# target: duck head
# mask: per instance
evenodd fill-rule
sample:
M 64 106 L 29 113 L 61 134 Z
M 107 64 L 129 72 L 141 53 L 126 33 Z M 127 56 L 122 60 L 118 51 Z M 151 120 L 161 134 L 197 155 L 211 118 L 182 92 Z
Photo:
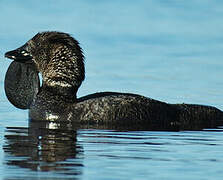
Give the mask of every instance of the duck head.
M 15 61 L 10 65 L 5 78 L 5 88 L 6 94 L 10 102 L 17 107 L 25 109 L 29 108 L 30 103 L 39 90 L 39 82 L 38 73 L 40 72 L 42 76 L 43 83 L 42 84 L 42 88 L 48 88 L 56 93 L 67 94 L 73 94 L 76 98 L 76 93 L 81 84 L 85 77 L 84 58 L 83 54 L 78 42 L 72 37 L 69 34 L 60 32 L 53 31 L 51 32 L 44 32 L 36 34 L 36 35 L 22 46 L 14 50 L 5 53 L 5 57 L 9 58 Z M 31 94 L 29 100 L 21 106 L 17 105 L 21 99 L 24 99 L 27 94 Z M 19 92 L 17 91 L 24 92 L 18 100 L 14 100 L 14 95 L 18 96 Z M 20 89 L 17 89 L 19 85 Z

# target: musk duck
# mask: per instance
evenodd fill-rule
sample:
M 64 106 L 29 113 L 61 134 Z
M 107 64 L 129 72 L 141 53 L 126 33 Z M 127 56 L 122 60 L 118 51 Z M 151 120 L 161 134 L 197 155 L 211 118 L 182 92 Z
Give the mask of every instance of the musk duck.
M 127 93 L 109 92 L 102 92 L 88 95 L 83 97 L 77 98 L 76 94 L 85 77 L 85 71 L 84 56 L 81 48 L 77 40 L 67 33 L 52 31 L 50 32 L 42 32 L 37 34 L 22 46 L 14 50 L 5 53 L 5 57 L 14 60 L 10 65 L 5 77 L 5 90 L 8 100 L 16 107 L 22 109 L 29 109 L 29 120 L 64 121 L 74 123 L 82 127 L 93 127 L 114 129 L 135 130 L 199 130 L 205 128 L 213 128 L 223 124 L 223 112 L 215 107 L 202 105 L 186 104 L 170 104 L 139 95 Z M 39 72 L 42 78 L 42 83 L 40 83 Z

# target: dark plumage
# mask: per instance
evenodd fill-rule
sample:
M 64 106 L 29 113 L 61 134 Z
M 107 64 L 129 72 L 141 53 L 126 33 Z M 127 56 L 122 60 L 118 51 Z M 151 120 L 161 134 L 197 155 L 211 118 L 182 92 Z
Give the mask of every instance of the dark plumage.
M 33 103 L 25 103 L 24 107 L 29 109 L 29 115 L 30 119 L 39 120 L 63 120 L 72 122 L 83 127 L 94 127 L 114 129 L 130 129 L 134 130 L 138 129 L 145 130 L 196 130 L 209 127 L 211 128 L 222 124 L 223 120 L 223 112 L 214 107 L 198 105 L 180 104 L 169 104 L 138 95 L 134 94 L 107 92 L 93 94 L 80 98 L 76 98 L 77 91 L 85 77 L 84 58 L 83 54 L 78 42 L 68 34 L 60 32 L 43 32 L 36 35 L 23 46 L 13 51 L 8 52 L 4 55 L 9 58 L 13 59 L 18 62 L 11 65 L 6 75 L 5 83 L 6 87 L 6 93 L 10 102 L 19 107 L 19 103 L 24 94 L 33 95 L 27 101 Z M 22 80 L 22 76 L 18 76 L 15 80 L 21 82 L 20 89 L 15 90 L 16 85 L 8 82 L 13 73 L 21 74 L 26 70 L 21 71 L 21 69 L 29 69 L 30 73 L 25 73 L 25 79 L 29 80 L 36 73 L 40 72 L 43 78 L 42 87 L 35 93 L 38 82 L 34 83 L 36 89 L 33 89 L 33 85 Z M 14 98 L 18 93 L 18 91 L 24 92 L 18 100 Z

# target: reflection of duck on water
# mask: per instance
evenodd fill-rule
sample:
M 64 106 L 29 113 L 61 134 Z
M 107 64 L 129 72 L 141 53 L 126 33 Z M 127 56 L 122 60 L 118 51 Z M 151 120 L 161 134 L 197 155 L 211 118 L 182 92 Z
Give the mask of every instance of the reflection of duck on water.
M 84 58 L 80 47 L 77 41 L 68 34 L 59 32 L 43 32 L 36 35 L 23 46 L 15 50 L 6 53 L 5 56 L 16 61 L 11 64 L 6 75 L 5 86 L 6 93 L 8 98 L 12 104 L 19 108 L 30 109 L 29 113 L 30 119 L 65 120 L 69 120 L 83 124 L 92 125 L 102 125 L 106 127 L 117 128 L 141 129 L 150 130 L 179 130 L 188 129 L 195 130 L 207 127 L 215 127 L 223 123 L 223 112 L 214 107 L 198 105 L 180 104 L 169 104 L 134 94 L 107 92 L 98 93 L 79 98 L 76 98 L 77 91 L 85 77 Z M 38 71 L 42 74 L 43 81 L 41 89 L 39 89 Z
M 82 148 L 76 144 L 76 133 L 70 125 L 65 123 L 41 121 L 41 122 L 30 121 L 29 128 L 7 128 L 5 139 L 5 145 L 3 146 L 5 153 L 7 153 L 6 159 L 7 165 L 13 166 L 15 165 L 23 168 L 27 168 L 36 171 L 55 171 L 73 174 L 81 174 L 82 160 Z

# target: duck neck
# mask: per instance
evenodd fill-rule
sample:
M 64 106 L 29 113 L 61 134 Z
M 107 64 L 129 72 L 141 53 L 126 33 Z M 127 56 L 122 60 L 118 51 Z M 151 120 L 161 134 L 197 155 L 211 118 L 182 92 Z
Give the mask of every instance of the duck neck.
M 48 95 L 54 98 L 55 98 L 60 101 L 68 102 L 72 103 L 77 101 L 76 92 L 77 94 L 78 87 L 65 87 L 57 85 L 51 86 L 50 86 L 46 83 L 43 82 L 43 84 L 41 88 L 41 92 L 44 93 L 48 92 L 47 93 Z
M 44 68 L 41 68 L 41 72 L 43 80 L 43 85 L 42 89 L 51 93 L 50 96 L 57 96 L 59 100 L 60 98 L 65 101 L 76 101 L 76 95 L 77 91 L 85 77 L 84 58 L 84 57 L 80 48 L 78 44 L 79 43 L 73 44 L 77 47 L 73 48 L 73 47 L 68 45 L 66 46 L 59 43 L 54 46 L 49 54 L 51 54 L 51 56 L 49 56 L 48 63 L 44 65 Z

